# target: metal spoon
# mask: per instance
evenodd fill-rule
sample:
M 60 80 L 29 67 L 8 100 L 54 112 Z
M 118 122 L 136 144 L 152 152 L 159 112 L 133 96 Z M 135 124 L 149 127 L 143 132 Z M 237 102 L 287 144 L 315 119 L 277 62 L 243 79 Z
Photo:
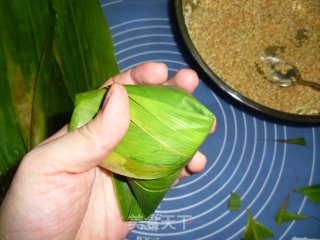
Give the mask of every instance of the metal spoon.
M 318 83 L 302 79 L 301 75 L 298 69 L 294 66 L 288 63 L 282 61 L 276 57 L 270 56 L 264 56 L 260 58 L 268 64 L 271 68 L 270 76 L 266 76 L 268 80 L 279 85 L 283 87 L 287 87 L 291 86 L 294 82 L 305 85 L 309 86 L 318 90 L 320 90 L 320 84 Z M 287 69 L 283 72 L 281 71 L 276 67 L 278 67 L 281 65 Z

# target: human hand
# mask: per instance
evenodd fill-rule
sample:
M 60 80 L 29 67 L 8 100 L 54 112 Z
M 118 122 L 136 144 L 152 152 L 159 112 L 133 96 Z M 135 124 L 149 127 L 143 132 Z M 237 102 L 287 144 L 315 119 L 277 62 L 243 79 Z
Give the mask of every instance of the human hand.
M 127 131 L 130 122 L 129 115 L 128 97 L 125 88 L 120 84 L 162 84 L 178 86 L 190 92 L 194 91 L 198 84 L 198 77 L 194 71 L 185 69 L 177 72 L 175 76 L 168 80 L 168 71 L 165 65 L 158 63 L 145 63 L 109 79 L 102 87 L 113 84 L 100 112 L 90 123 L 72 132 L 68 132 L 66 126 L 36 147 L 25 156 L 18 169 L 11 186 L 0 208 L 0 239 L 122 239 L 129 233 L 131 225 L 121 219 L 114 193 L 110 172 L 97 166 L 115 148 Z M 192 160 L 181 173 L 181 178 L 202 171 L 206 162 L 205 156 L 198 151 Z

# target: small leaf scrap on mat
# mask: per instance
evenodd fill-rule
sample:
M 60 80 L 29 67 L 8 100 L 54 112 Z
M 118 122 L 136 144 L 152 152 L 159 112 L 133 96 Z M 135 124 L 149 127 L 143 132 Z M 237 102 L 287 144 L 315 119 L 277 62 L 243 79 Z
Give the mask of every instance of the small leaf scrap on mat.
M 290 197 L 292 193 L 292 191 L 290 191 L 286 197 L 279 210 L 275 218 L 275 220 L 278 226 L 282 225 L 282 223 L 290 221 L 298 220 L 309 219 L 310 217 L 308 216 L 295 213 L 287 211 L 287 208 Z
M 291 212 L 290 212 L 285 209 L 280 208 L 280 209 L 275 219 L 278 226 L 280 226 L 282 223 L 297 220 L 303 220 L 308 219 L 311 217 L 304 215 L 299 214 Z
M 240 196 L 233 192 L 230 195 L 229 206 L 229 210 L 233 211 L 237 211 L 240 210 L 241 206 L 241 200 Z
M 293 190 L 296 192 L 302 193 L 304 195 L 310 200 L 314 202 L 315 203 L 320 204 L 320 184 L 314 184 L 309 186 Z
M 257 221 L 254 220 L 249 210 L 247 210 L 247 214 L 248 218 L 246 227 L 243 235 L 243 239 L 246 240 L 257 240 L 262 239 L 275 237 L 272 231 L 268 228 L 262 224 Z
M 305 146 L 306 145 L 306 141 L 305 138 L 301 137 L 301 138 L 284 139 L 277 139 L 273 141 L 277 142 L 281 142 L 290 144 L 294 144 L 302 146 Z

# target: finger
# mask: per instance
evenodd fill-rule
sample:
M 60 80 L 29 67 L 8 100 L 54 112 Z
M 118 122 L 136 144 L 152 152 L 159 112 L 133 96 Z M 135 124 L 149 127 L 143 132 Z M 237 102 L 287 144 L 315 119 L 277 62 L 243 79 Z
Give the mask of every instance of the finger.
M 168 69 L 166 65 L 162 63 L 152 62 L 147 62 L 130 69 L 111 78 L 105 83 L 100 87 L 102 88 L 111 85 L 112 83 L 127 84 L 131 85 L 134 84 L 162 84 L 167 81 L 168 75 Z
M 41 161 L 42 164 L 48 165 L 57 172 L 64 172 L 77 173 L 86 171 L 96 166 L 108 156 L 124 136 L 129 126 L 130 119 L 128 97 L 126 90 L 121 84 L 113 84 L 109 91 L 101 110 L 93 120 L 86 125 L 72 132 L 69 132 L 58 138 L 31 151 L 29 158 L 32 161 Z
M 166 84 L 168 85 L 175 86 L 179 87 L 189 92 L 189 93 L 193 93 L 199 84 L 199 80 L 198 76 L 196 72 L 190 69 L 182 69 L 178 71 L 177 72 L 174 76 L 170 78 Z
M 203 171 L 206 165 L 207 160 L 205 155 L 198 151 L 189 163 L 182 171 L 179 177 L 179 179 L 183 179 L 184 178 L 200 172 Z
M 38 147 L 42 145 L 46 144 L 64 135 L 68 132 L 68 125 L 63 126 L 58 132 L 57 132 L 48 138 L 43 141 L 39 144 L 38 143 Z
M 215 118 L 212 126 L 210 132 L 210 134 L 213 134 L 215 132 L 217 124 L 217 119 Z

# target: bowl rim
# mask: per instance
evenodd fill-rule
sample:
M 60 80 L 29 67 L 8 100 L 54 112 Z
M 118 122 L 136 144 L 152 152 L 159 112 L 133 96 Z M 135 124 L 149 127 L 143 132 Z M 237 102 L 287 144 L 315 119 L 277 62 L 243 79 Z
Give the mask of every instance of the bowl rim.
M 279 119 L 302 123 L 320 123 L 320 115 L 303 115 L 284 112 L 277 110 L 273 109 L 258 103 L 246 97 L 235 90 L 228 85 L 215 74 L 209 67 L 198 52 L 192 41 L 187 29 L 183 13 L 183 9 L 182 0 L 175 0 L 175 10 L 179 28 L 180 32 L 185 43 L 192 56 L 200 66 L 205 73 L 207 74 L 214 84 L 218 86 L 221 90 L 229 95 L 233 98 L 245 105 L 258 111 Z

